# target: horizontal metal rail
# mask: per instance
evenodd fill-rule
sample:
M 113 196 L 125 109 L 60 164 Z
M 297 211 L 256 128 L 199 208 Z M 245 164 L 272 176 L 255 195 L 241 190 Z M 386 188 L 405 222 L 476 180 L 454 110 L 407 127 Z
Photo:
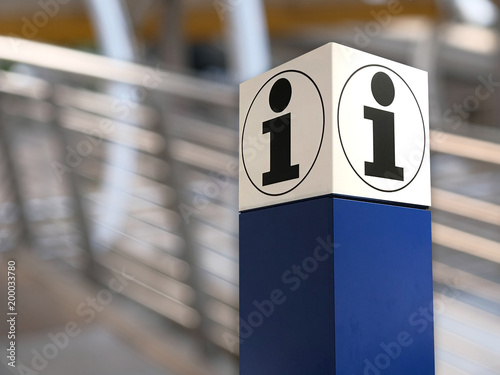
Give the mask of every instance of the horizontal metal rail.
M 236 87 L 212 82 L 194 77 L 171 72 L 167 72 L 147 66 L 121 61 L 97 55 L 12 37 L 0 36 L 0 60 L 13 61 L 56 71 L 129 84 L 173 95 L 191 100 L 195 100 L 211 104 L 236 108 L 237 104 Z

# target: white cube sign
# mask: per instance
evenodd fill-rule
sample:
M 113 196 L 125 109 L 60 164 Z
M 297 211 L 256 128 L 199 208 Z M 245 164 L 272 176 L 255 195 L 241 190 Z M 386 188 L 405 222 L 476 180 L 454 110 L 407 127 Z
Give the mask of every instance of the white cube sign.
M 425 206 L 430 206 L 430 175 L 427 72 L 334 43 L 330 43 L 246 82 L 240 87 L 240 211 L 329 194 Z

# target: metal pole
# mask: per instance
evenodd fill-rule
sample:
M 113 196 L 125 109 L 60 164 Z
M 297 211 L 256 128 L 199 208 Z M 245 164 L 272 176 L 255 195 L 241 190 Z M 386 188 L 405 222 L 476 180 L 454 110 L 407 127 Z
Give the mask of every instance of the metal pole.
M 228 16 L 227 30 L 226 28 L 229 55 L 229 59 L 232 71 L 232 78 L 235 83 L 240 83 L 264 72 L 270 68 L 271 60 L 270 46 L 265 11 L 263 4 L 261 0 L 240 0 L 233 6 L 227 9 L 225 13 L 221 13 L 221 17 L 224 14 Z
M 109 57 L 120 60 L 134 61 L 136 57 L 136 44 L 129 16 L 125 4 L 120 0 L 109 0 L 105 1 L 95 0 L 86 0 L 102 52 Z M 128 196 L 126 192 L 128 186 L 131 186 L 130 175 L 122 168 L 109 168 L 104 171 L 103 184 L 104 188 L 103 199 L 106 205 L 100 213 L 101 224 L 95 224 L 92 233 L 92 240 L 94 249 L 103 249 L 98 244 L 112 245 L 117 235 L 116 233 L 105 228 L 121 228 L 127 213 L 127 204 Z M 126 148 L 112 148 L 107 151 L 107 158 L 111 165 L 134 167 L 136 163 L 134 153 Z M 111 84 L 108 89 L 109 93 L 121 101 L 127 102 L 126 93 L 129 86 L 121 84 Z
M 163 63 L 171 70 L 180 70 L 186 65 L 186 46 L 182 29 L 183 23 L 184 4 L 182 0 L 167 0 L 162 5 L 163 21 L 160 38 L 161 45 L 159 46 L 160 52 L 160 57 Z
M 12 196 L 11 198 L 17 209 L 17 216 L 16 220 L 19 225 L 19 233 L 12 234 L 13 238 L 17 235 L 17 239 L 13 239 L 13 242 L 15 251 L 21 248 L 26 248 L 32 250 L 33 240 L 28 218 L 26 214 L 25 206 L 19 178 L 18 171 L 16 170 L 15 159 L 11 145 L 8 126 L 5 119 L 5 114 L 0 117 L 0 145 L 4 162 L 5 173 L 8 179 L 6 182 L 11 190 Z M 2 100 L 4 96 L 0 96 L 0 100 Z

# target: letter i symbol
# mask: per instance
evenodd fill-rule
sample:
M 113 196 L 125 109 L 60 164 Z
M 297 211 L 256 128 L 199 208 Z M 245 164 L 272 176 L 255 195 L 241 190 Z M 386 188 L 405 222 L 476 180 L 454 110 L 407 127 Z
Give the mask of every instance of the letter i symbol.
M 404 181 L 404 169 L 395 165 L 395 137 L 394 128 L 395 124 L 394 117 L 394 113 L 380 109 L 364 106 L 364 118 L 372 120 L 373 126 L 373 162 L 365 161 L 365 175 L 370 176 Z M 374 99 L 381 105 L 386 107 L 393 103 L 395 96 L 395 90 L 394 85 L 391 79 L 386 73 L 378 72 L 373 77 L 371 83 L 371 89 Z
M 299 164 L 291 165 L 291 113 L 287 113 L 275 118 L 263 122 L 263 134 L 270 133 L 270 170 L 262 174 L 262 182 L 263 186 L 269 185 L 297 178 L 299 178 Z M 281 78 L 274 83 L 270 91 L 269 98 L 269 104 L 271 109 L 276 113 L 282 112 L 287 108 L 292 96 L 292 88 L 290 83 L 286 78 Z

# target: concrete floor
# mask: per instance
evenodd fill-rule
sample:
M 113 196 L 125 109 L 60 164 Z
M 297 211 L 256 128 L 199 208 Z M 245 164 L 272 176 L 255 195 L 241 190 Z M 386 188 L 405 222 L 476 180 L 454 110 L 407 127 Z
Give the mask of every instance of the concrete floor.
M 82 375 L 97 374 L 116 375 L 160 375 L 180 374 L 207 375 L 213 372 L 213 364 L 204 363 L 195 344 L 179 329 L 173 326 L 151 311 L 117 294 L 102 294 L 109 289 L 90 282 L 59 261 L 41 260 L 27 252 L 8 255 L 17 260 L 17 350 L 17 372 L 7 366 L 3 355 L 1 361 L 0 374 L 16 374 L 20 371 L 31 373 L 57 375 L 69 374 Z M 2 325 L 0 344 L 2 348 L 6 348 L 6 325 Z M 0 278 L 6 278 L 6 257 L 2 257 Z M 2 287 L 0 299 L 5 300 L 5 291 Z M 105 305 L 99 303 L 99 296 L 105 301 Z M 69 332 L 75 333 L 73 337 L 68 336 Z M 58 340 L 59 347 L 52 345 Z

